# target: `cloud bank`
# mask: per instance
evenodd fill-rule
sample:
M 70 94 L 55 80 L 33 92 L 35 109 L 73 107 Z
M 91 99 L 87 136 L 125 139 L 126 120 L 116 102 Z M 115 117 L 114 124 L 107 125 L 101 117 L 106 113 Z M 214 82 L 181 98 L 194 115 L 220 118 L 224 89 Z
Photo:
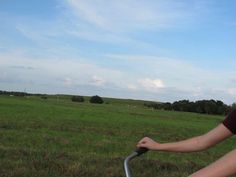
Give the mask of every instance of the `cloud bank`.
M 214 4 L 212 0 L 206 1 L 200 0 L 196 1 L 154 0 L 143 1 L 127 0 L 116 1 L 100 0 L 66 0 L 55 2 L 56 13 L 50 18 L 40 18 L 26 14 L 16 14 L 8 13 L 0 20 L 6 30 L 0 34 L 0 89 L 26 91 L 32 92 L 80 94 L 89 95 L 99 94 L 104 96 L 154 100 L 159 101 L 175 101 L 179 99 L 188 99 L 192 100 L 205 99 L 219 99 L 229 103 L 235 102 L 236 95 L 235 86 L 235 71 L 231 69 L 220 69 L 199 64 L 202 59 L 197 57 L 193 57 L 191 52 L 187 58 L 182 58 L 177 55 L 179 39 L 174 39 L 176 34 L 180 35 L 186 32 L 189 36 L 193 35 L 192 30 L 205 20 L 210 10 L 209 5 Z M 171 49 L 161 42 L 169 43 L 168 40 L 176 44 L 176 50 Z M 183 52 L 189 53 L 183 45 Z M 230 66 L 235 69 L 236 62 Z M 162 35 L 166 37 L 161 41 Z M 192 42 L 195 45 L 194 38 Z

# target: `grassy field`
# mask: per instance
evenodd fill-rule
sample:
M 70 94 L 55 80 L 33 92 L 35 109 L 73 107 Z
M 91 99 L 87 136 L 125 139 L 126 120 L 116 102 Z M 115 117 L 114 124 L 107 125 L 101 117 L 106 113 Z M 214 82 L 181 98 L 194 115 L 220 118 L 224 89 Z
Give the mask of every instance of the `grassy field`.
M 224 118 L 221 116 L 214 116 L 191 113 L 177 112 L 157 110 L 152 110 L 144 107 L 142 101 L 110 99 L 106 99 L 105 104 L 99 105 L 86 103 L 73 103 L 68 96 L 52 96 L 45 100 L 38 97 L 16 97 L 0 96 L 0 177 L 76 177 L 124 177 L 123 164 L 123 159 L 134 149 L 138 140 L 144 136 L 149 136 L 160 142 L 167 142 L 185 139 L 206 132 L 217 125 Z M 207 151 L 196 153 L 178 153 L 150 152 L 135 160 L 130 164 L 134 177 L 184 177 L 210 163 L 235 147 L 235 143 L 236 139 L 233 137 Z

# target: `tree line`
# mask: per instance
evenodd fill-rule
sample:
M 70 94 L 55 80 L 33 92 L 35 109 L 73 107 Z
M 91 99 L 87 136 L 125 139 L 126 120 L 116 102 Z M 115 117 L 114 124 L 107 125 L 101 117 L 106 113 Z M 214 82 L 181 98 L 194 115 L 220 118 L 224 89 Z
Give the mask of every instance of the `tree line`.
M 47 95 L 46 94 L 32 93 L 23 92 L 15 91 L 4 91 L 0 90 L 0 95 L 15 96 L 23 97 L 26 96 L 41 96 L 43 98 L 47 98 Z
M 179 100 L 181 101 L 176 101 L 172 103 L 168 102 L 164 103 L 147 103 L 144 105 L 150 108 L 157 109 L 169 110 L 178 111 L 191 112 L 207 114 L 224 115 L 228 114 L 232 109 L 236 107 L 236 103 L 235 103 L 230 106 L 225 104 L 221 101 L 217 100 L 199 100 L 194 102 L 187 100 Z
M 93 96 L 89 99 L 90 104 L 91 103 L 95 103 L 100 104 L 104 103 L 103 99 L 101 99 L 103 98 L 97 95 Z M 83 96 L 72 96 L 71 99 L 73 102 L 84 102 L 85 100 Z
M 26 96 L 39 96 L 43 99 L 47 99 L 47 95 L 45 94 L 35 94 L 23 92 L 11 91 L 4 91 L 0 90 L 0 95 L 15 96 L 23 97 Z M 104 103 L 103 98 L 97 95 L 93 96 L 92 96 L 89 101 L 91 103 L 96 103 L 100 104 Z M 84 102 L 85 100 L 83 96 L 72 96 L 71 99 L 74 102 Z
M 4 91 L 0 90 L 0 95 L 7 95 L 11 96 L 9 95 L 16 96 L 29 96 L 30 94 L 25 92 L 21 92 L 11 91 Z
M 219 100 L 215 100 L 211 99 L 212 100 L 201 100 L 193 102 L 188 100 L 184 100 L 176 101 L 172 103 L 168 102 L 164 103 L 157 103 L 153 102 L 143 104 L 147 107 L 155 109 L 171 110 L 176 111 L 192 112 L 199 113 L 207 114 L 224 115 L 228 114 L 233 108 L 236 108 L 236 102 L 231 105 L 227 105 L 223 103 L 223 102 Z M 4 91 L 0 90 L 0 95 L 19 96 L 41 96 L 41 98 L 46 99 L 47 99 L 47 95 L 43 94 L 33 94 L 24 92 L 8 91 Z M 89 102 L 92 103 L 98 103 L 102 104 L 104 102 L 102 98 L 96 95 L 90 98 Z M 74 102 L 83 102 L 85 101 L 83 97 L 81 96 L 72 96 L 71 99 Z

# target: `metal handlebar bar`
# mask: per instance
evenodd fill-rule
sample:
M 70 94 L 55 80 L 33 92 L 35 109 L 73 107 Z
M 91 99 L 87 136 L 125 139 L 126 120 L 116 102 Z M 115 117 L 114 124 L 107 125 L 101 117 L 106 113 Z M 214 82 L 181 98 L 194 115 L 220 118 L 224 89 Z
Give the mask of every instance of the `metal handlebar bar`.
M 139 148 L 137 149 L 127 157 L 126 158 L 124 161 L 124 168 L 126 177 L 131 177 L 130 169 L 129 168 L 129 163 L 128 165 L 129 161 L 130 161 L 134 158 L 141 155 L 149 150 L 146 148 Z

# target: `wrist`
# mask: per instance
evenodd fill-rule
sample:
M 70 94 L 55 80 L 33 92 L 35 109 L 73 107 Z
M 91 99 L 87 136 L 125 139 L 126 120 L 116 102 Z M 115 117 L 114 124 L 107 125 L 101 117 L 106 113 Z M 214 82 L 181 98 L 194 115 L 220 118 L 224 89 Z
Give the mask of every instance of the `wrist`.
M 155 145 L 155 149 L 154 150 L 160 151 L 164 150 L 164 148 L 163 144 L 157 143 Z

